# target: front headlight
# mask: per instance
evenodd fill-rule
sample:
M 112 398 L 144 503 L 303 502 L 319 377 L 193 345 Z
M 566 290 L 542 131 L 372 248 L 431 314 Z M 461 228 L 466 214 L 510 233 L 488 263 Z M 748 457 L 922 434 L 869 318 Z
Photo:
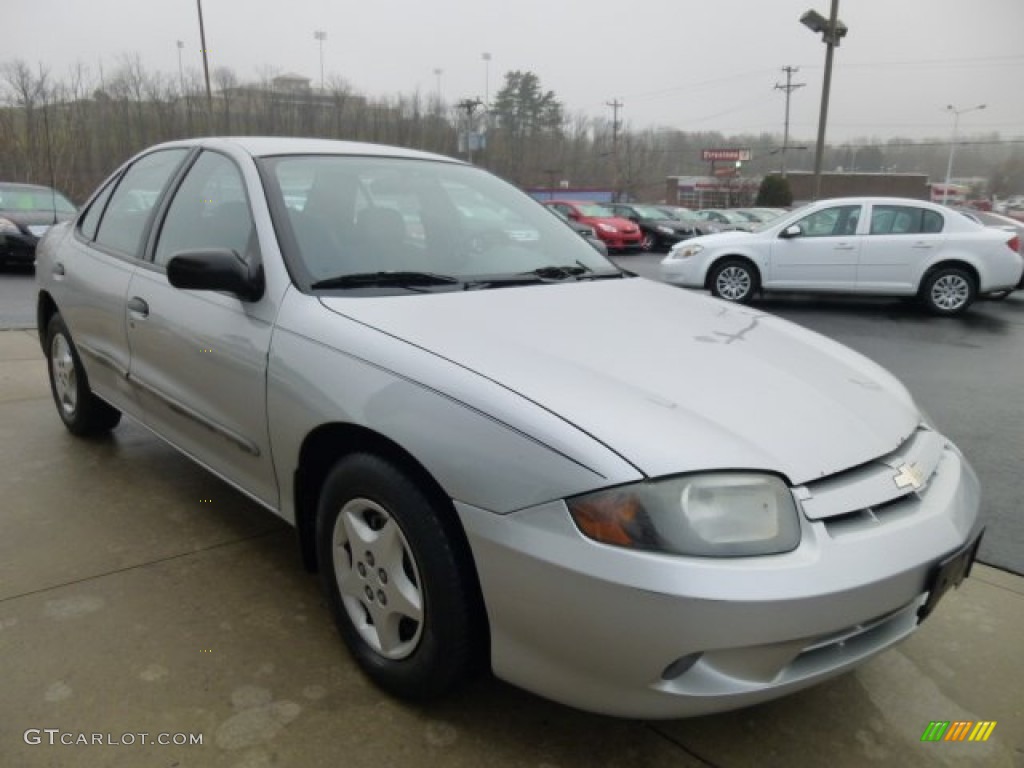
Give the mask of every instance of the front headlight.
M 0 218 L 0 233 L 11 234 L 15 234 L 20 232 L 19 228 L 15 223 L 8 219 L 4 218 Z
M 675 231 L 671 228 L 667 226 L 663 226 L 659 225 L 660 226 L 656 226 L 656 230 L 664 234 L 670 235 L 674 234 Z
M 675 259 L 682 259 L 691 257 L 696 255 L 703 251 L 704 247 L 698 244 L 688 244 L 684 243 L 672 248 L 669 253 L 669 257 Z
M 783 553 L 796 549 L 800 540 L 800 525 L 795 501 L 788 487 L 775 475 L 744 472 L 718 472 L 645 482 L 570 498 L 566 502 L 573 520 L 584 535 L 601 543 L 648 551 L 691 556 L 718 557 L 752 556 Z
M 598 222 L 597 225 L 601 230 L 606 232 L 613 233 L 619 231 L 613 226 L 602 222 Z

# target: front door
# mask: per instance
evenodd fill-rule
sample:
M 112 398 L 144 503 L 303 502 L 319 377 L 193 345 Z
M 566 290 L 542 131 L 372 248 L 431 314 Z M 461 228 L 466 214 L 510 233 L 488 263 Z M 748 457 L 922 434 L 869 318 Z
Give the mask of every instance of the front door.
M 857 234 L 862 206 L 845 204 L 820 209 L 793 223 L 801 229 L 798 235 L 777 238 L 772 245 L 770 266 L 764 285 L 777 290 L 813 290 L 834 291 L 855 290 L 860 242 Z
M 259 302 L 247 302 L 227 293 L 176 289 L 167 281 L 166 264 L 176 252 L 227 247 L 252 263 L 260 259 L 260 249 L 243 178 L 235 163 L 225 155 L 207 151 L 199 155 L 176 192 L 155 242 L 152 263 L 137 269 L 128 292 L 128 336 L 131 353 L 131 376 L 146 422 L 159 434 L 227 480 L 243 488 L 272 508 L 279 506 L 266 420 L 266 372 L 273 324 L 263 318 Z

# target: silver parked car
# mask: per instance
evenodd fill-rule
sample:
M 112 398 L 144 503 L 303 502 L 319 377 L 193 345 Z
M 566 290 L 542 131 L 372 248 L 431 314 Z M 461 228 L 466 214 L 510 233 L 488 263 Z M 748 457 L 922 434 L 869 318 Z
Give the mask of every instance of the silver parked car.
M 76 436 L 110 431 L 125 413 L 295 526 L 307 565 L 316 568 L 343 639 L 364 672 L 386 691 L 412 699 L 441 695 L 483 666 L 515 684 L 575 707 L 629 717 L 675 717 L 735 708 L 779 696 L 844 672 L 908 636 L 968 573 L 980 539 L 978 482 L 966 459 L 921 414 L 905 388 L 884 370 L 840 345 L 773 317 L 622 273 L 534 200 L 482 170 L 448 158 L 403 149 L 319 140 L 239 138 L 163 143 L 130 160 L 100 187 L 75 221 L 54 228 L 39 247 L 39 327 L 58 415 Z M 470 196 L 538 235 L 516 240 L 503 228 L 468 227 L 455 201 Z M 683 329 L 668 347 L 657 338 L 664 328 Z
M 695 238 L 673 247 L 660 265 L 664 280 L 686 287 L 709 289 L 715 296 L 729 301 L 747 302 L 759 291 L 803 291 L 917 297 L 933 314 L 952 315 L 965 311 L 978 296 L 1011 290 L 1019 284 L 1024 267 L 1018 236 L 988 229 L 949 208 L 918 200 L 899 198 L 843 198 L 816 202 L 764 224 L 753 233 L 731 232 L 709 238 Z

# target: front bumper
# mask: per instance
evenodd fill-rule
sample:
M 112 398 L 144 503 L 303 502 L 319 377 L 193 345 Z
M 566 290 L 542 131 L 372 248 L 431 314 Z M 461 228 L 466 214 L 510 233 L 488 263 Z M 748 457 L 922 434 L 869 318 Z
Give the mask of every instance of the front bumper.
M 794 552 L 769 557 L 722 559 L 673 557 L 604 546 L 579 534 L 561 501 L 503 516 L 457 503 L 475 558 L 491 626 L 493 670 L 497 676 L 546 697 L 582 709 L 625 717 L 670 718 L 734 709 L 781 696 L 844 672 L 911 634 L 918 625 L 917 612 L 926 601 L 929 578 L 940 561 L 978 535 L 979 486 L 972 469 L 953 447 L 947 447 L 926 490 L 901 503 L 899 513 L 875 523 L 802 519 L 802 542 Z
M 661 279 L 665 282 L 691 288 L 703 288 L 705 284 L 706 272 L 702 258 L 699 256 L 677 259 L 667 256 L 660 262 Z

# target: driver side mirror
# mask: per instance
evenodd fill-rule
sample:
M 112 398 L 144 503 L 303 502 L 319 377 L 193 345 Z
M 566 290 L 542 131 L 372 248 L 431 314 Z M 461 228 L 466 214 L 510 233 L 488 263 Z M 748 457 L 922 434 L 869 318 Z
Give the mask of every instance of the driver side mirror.
M 167 265 L 167 275 L 170 285 L 180 289 L 223 291 L 233 294 L 242 300 L 252 302 L 262 297 L 264 290 L 264 283 L 261 268 L 257 267 L 254 274 L 247 263 L 232 249 L 219 248 L 182 251 L 172 256 Z
M 802 229 L 799 224 L 792 224 L 785 229 L 780 233 L 780 237 L 788 239 L 798 237 L 803 234 Z

